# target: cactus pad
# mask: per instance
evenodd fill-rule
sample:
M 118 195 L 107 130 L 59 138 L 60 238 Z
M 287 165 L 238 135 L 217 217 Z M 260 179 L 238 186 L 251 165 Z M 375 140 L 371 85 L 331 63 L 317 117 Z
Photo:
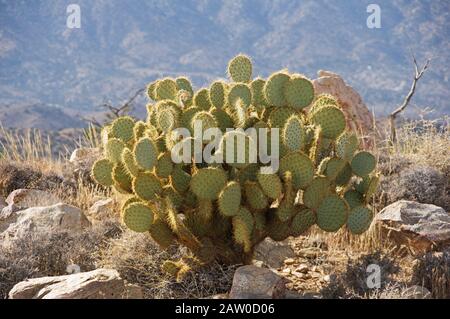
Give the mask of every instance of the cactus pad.
M 282 177 L 286 172 L 290 171 L 292 174 L 293 185 L 295 189 L 305 188 L 312 181 L 314 173 L 314 169 L 313 164 L 307 156 L 300 152 L 295 152 L 287 155 L 281 159 L 280 164 L 280 168 L 279 170 Z
M 93 178 L 97 183 L 107 187 L 107 186 L 111 186 L 113 185 L 112 172 L 114 164 L 109 160 L 107 159 L 100 159 L 95 162 L 92 169 L 92 176 Z
M 311 121 L 315 124 L 321 127 L 323 136 L 326 138 L 333 139 L 337 138 L 344 130 L 346 126 L 346 122 L 345 117 L 342 111 L 336 107 L 328 105 L 330 106 L 324 106 L 314 112 L 311 116 Z
M 128 205 L 124 210 L 122 217 L 123 221 L 127 227 L 133 231 L 138 232 L 145 232 L 150 230 L 154 217 L 153 211 L 147 206 L 142 203 L 136 202 Z
M 160 182 L 158 178 L 154 174 L 150 173 L 142 173 L 133 179 L 132 187 L 134 192 L 137 196 L 143 200 L 155 200 L 157 196 L 162 192 L 162 187 Z
M 347 228 L 349 229 L 351 233 L 359 235 L 365 232 L 369 228 L 371 223 L 373 219 L 373 214 L 371 210 L 366 207 L 362 206 L 358 206 L 350 211 L 348 218 L 347 224 Z
M 201 199 L 206 199 L 213 200 L 217 199 L 220 192 L 227 183 L 227 177 L 225 173 L 222 169 L 216 168 L 206 168 L 202 169 L 199 169 L 192 177 L 190 184 L 191 189 L 196 196 Z
M 376 165 L 376 160 L 374 156 L 370 153 L 365 151 L 361 151 L 356 154 L 355 155 L 351 161 L 351 165 L 353 172 L 357 175 L 361 177 L 365 176 L 371 173 L 374 169 Z
M 136 163 L 141 169 L 146 170 L 150 170 L 156 165 L 157 161 L 158 154 L 158 150 L 154 142 L 149 138 L 142 138 L 135 144 L 134 151 L 135 159 Z
M 241 188 L 238 182 L 232 181 L 227 184 L 219 194 L 218 203 L 219 212 L 224 216 L 228 217 L 237 215 L 240 209 L 241 201 Z
M 330 195 L 323 200 L 319 206 L 317 210 L 317 225 L 323 230 L 329 232 L 334 232 L 338 230 L 345 224 L 347 220 L 348 210 L 346 203 L 341 198 L 336 195 Z
M 247 83 L 251 81 L 252 73 L 252 63 L 249 57 L 245 55 L 240 54 L 231 60 L 228 65 L 228 74 L 234 82 L 240 82 Z
M 310 105 L 314 98 L 314 88 L 311 81 L 303 77 L 299 76 L 292 76 L 290 80 L 284 84 L 284 95 L 286 99 L 288 105 L 293 108 L 300 110 Z
M 286 84 L 290 81 L 290 76 L 284 72 L 279 72 L 271 75 L 266 82 L 264 88 L 264 92 L 266 99 L 270 105 L 275 106 L 281 107 L 282 106 L 286 106 L 287 102 L 284 93 L 284 88 Z

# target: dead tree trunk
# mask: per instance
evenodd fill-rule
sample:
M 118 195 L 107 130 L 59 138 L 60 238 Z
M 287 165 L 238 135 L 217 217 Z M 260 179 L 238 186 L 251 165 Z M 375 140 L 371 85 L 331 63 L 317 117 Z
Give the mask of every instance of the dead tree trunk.
M 390 141 L 393 145 L 396 142 L 397 138 L 395 121 L 398 115 L 405 110 L 409 103 L 415 92 L 418 80 L 422 77 L 424 73 L 428 68 L 431 59 L 428 59 L 423 67 L 419 70 L 418 64 L 414 55 L 412 55 L 415 71 L 414 78 L 410 90 L 404 100 L 402 104 L 395 110 L 390 114 Z

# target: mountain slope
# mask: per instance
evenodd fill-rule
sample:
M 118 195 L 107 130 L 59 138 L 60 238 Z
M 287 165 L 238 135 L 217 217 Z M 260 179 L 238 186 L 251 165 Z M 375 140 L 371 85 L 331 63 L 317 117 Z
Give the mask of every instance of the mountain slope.
M 286 67 L 314 78 L 318 69 L 327 69 L 340 74 L 362 94 L 367 104 L 379 114 L 385 114 L 399 104 L 409 88 L 413 71 L 408 50 L 416 51 L 419 61 L 432 56 L 432 67 L 420 82 L 413 104 L 422 107 L 434 107 L 440 115 L 450 113 L 449 99 L 450 43 L 450 2 L 445 0 L 426 1 L 410 0 L 377 1 L 381 8 L 382 29 L 369 29 L 366 25 L 367 14 L 366 7 L 372 1 L 350 0 L 339 2 L 331 0 L 309 1 L 283 0 L 239 0 L 222 2 L 210 0 L 171 1 L 167 0 L 142 1 L 78 0 L 81 9 L 81 29 L 67 29 L 66 24 L 66 1 L 0 1 L 0 104 L 54 104 L 88 113 L 105 100 L 117 103 L 154 78 L 167 75 L 188 74 L 198 87 L 217 77 L 224 77 L 227 61 L 238 52 L 245 52 L 254 58 L 256 72 L 264 76 L 275 70 Z

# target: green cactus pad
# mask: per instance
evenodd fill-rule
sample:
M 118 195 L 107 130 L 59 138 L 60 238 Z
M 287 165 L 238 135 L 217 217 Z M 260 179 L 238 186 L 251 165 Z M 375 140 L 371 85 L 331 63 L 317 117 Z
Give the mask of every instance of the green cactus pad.
M 226 89 L 226 84 L 222 81 L 216 81 L 210 86 L 209 93 L 210 99 L 212 106 L 218 109 L 222 109 L 225 105 Z
M 174 243 L 176 238 L 169 226 L 168 226 L 166 222 L 160 218 L 156 218 L 154 222 L 151 225 L 149 231 L 152 238 L 162 249 L 166 249 L 167 248 Z
M 346 223 L 348 215 L 348 209 L 345 201 L 336 195 L 330 195 L 324 199 L 317 210 L 317 225 L 323 230 L 329 232 L 335 232 L 338 230 Z
M 279 107 L 288 105 L 284 93 L 284 89 L 285 85 L 289 82 L 290 78 L 288 74 L 284 72 L 278 72 L 271 75 L 266 82 L 264 88 L 264 94 L 267 100 L 270 105 Z
M 274 219 L 270 221 L 267 225 L 267 233 L 270 238 L 276 241 L 282 241 L 289 237 L 291 234 L 290 221 L 281 222 L 275 218 Z
M 282 136 L 283 142 L 286 147 L 291 151 L 299 151 L 304 149 L 306 141 L 306 134 L 304 126 L 301 120 L 297 115 L 292 115 L 286 122 L 283 129 Z
M 264 87 L 266 82 L 264 79 L 260 78 L 256 78 L 256 79 L 252 81 L 250 87 L 251 87 L 252 95 L 252 105 L 260 109 L 264 108 L 267 104 L 266 97 L 265 99 L 264 92 Z
M 348 184 L 352 177 L 352 171 L 351 167 L 349 163 L 346 163 L 344 167 L 337 176 L 335 180 L 336 185 L 339 186 L 345 186 Z
M 374 156 L 370 153 L 365 151 L 361 151 L 356 154 L 355 155 L 351 161 L 351 166 L 354 173 L 356 175 L 363 177 L 371 173 L 375 168 L 376 164 L 376 160 Z
M 169 184 L 165 186 L 164 185 L 162 195 L 165 199 L 170 201 L 173 206 L 177 209 L 179 209 L 182 205 L 184 201 L 184 197 L 175 190 L 172 185 Z
M 112 175 L 114 183 L 118 186 L 123 190 L 129 193 L 133 192 L 132 191 L 132 187 L 131 186 L 132 182 L 132 178 L 128 173 L 123 163 L 119 162 L 114 165 Z
M 267 198 L 262 190 L 256 182 L 253 182 L 247 181 L 244 186 L 246 198 L 250 208 L 256 211 L 260 211 L 263 210 L 268 207 L 269 203 L 268 198 Z
M 159 100 L 163 100 L 167 99 L 169 100 L 176 101 L 177 94 L 178 90 L 176 82 L 172 79 L 170 78 L 166 78 L 157 82 L 155 89 L 155 94 L 157 99 Z
M 358 235 L 363 233 L 368 230 L 370 226 L 373 219 L 373 214 L 371 210 L 363 206 L 359 206 L 351 210 L 348 217 L 347 226 L 348 230 L 352 233 Z
M 152 100 L 156 101 L 156 94 L 155 90 L 157 82 L 158 81 L 153 81 L 155 82 L 151 82 L 147 87 L 147 95 L 150 100 Z
M 311 81 L 303 77 L 299 76 L 292 76 L 290 80 L 285 83 L 284 90 L 284 95 L 289 106 L 298 110 L 300 110 L 310 105 L 314 98 L 314 89 L 313 85 Z
M 212 116 L 216 119 L 218 127 L 219 127 L 222 132 L 225 132 L 228 128 L 233 128 L 233 124 L 234 126 L 233 120 L 227 112 L 222 109 L 213 108 L 210 112 Z
M 294 109 L 287 107 L 276 107 L 278 108 L 274 108 L 270 114 L 268 122 L 271 128 L 279 128 L 281 132 L 284 127 L 289 118 L 290 118 L 295 115 L 296 115 L 296 111 Z
M 208 111 L 212 106 L 209 96 L 209 90 L 205 88 L 201 89 L 194 95 L 194 105 L 198 107 L 203 110 Z
M 100 159 L 95 162 L 92 168 L 92 177 L 97 183 L 107 187 L 113 185 L 112 172 L 114 164 L 109 160 L 107 159 Z
M 232 108 L 236 107 L 237 102 L 240 101 L 243 108 L 246 109 L 251 105 L 252 98 L 252 94 L 250 89 L 248 85 L 241 83 L 237 83 L 232 86 L 228 93 L 227 98 L 228 103 Z
M 201 199 L 206 199 L 213 200 L 217 199 L 220 192 L 227 183 L 227 178 L 226 174 L 222 169 L 216 168 L 205 168 L 203 169 L 199 169 L 192 177 L 190 184 L 191 189 L 196 196 Z
M 144 232 L 149 231 L 153 222 L 154 216 L 153 212 L 151 208 L 142 203 L 136 202 L 128 205 L 123 212 L 122 217 L 124 224 L 131 230 L 137 232 Z
M 344 114 L 340 109 L 334 106 L 328 105 L 329 106 L 324 106 L 312 113 L 311 118 L 312 123 L 321 127 L 323 136 L 326 138 L 333 139 L 337 138 L 345 129 L 346 125 L 346 122 Z
M 258 173 L 257 176 L 257 180 L 261 188 L 265 195 L 272 199 L 276 199 L 280 197 L 282 194 L 282 184 L 280 179 L 278 175 L 274 174 L 266 174 Z
M 316 223 L 316 216 L 315 214 L 312 210 L 308 209 L 304 209 L 306 210 L 302 210 L 296 214 L 292 220 L 290 228 L 291 228 L 291 235 L 295 237 L 297 237 L 303 234 L 312 226 Z
M 134 194 L 143 200 L 155 200 L 158 195 L 162 193 L 162 187 L 160 182 L 158 178 L 154 174 L 150 173 L 142 173 L 133 179 L 132 186 Z
M 251 239 L 255 221 L 252 215 L 249 210 L 244 207 L 241 207 L 237 215 L 232 218 L 233 231 L 235 242 L 243 246 L 245 252 L 249 252 L 251 249 Z
M 158 150 L 154 142 L 149 138 L 142 138 L 135 144 L 134 151 L 135 160 L 137 165 L 143 170 L 150 170 L 156 165 L 158 156 Z
M 123 116 L 125 117 L 120 117 L 113 121 L 111 125 L 111 131 L 112 136 L 121 140 L 125 143 L 127 143 L 131 141 L 134 137 L 134 128 L 135 122 L 132 118 L 128 116 Z
M 337 177 L 342 171 L 345 168 L 346 164 L 345 160 L 344 160 L 340 158 L 332 157 L 334 158 L 330 158 L 328 162 L 325 170 L 325 174 L 327 178 L 331 181 L 334 181 Z
M 377 173 L 377 175 L 371 176 L 366 190 L 364 196 L 365 194 L 366 201 L 369 201 L 371 197 L 375 194 L 380 181 L 380 177 Z
M 250 152 L 250 146 L 254 141 L 248 136 L 245 133 L 237 131 L 229 131 L 223 135 L 222 139 L 220 143 L 218 152 L 220 152 L 223 156 L 223 161 L 229 165 L 233 167 L 239 168 L 243 168 L 250 164 L 252 159 Z M 229 153 L 230 149 L 232 151 L 230 155 Z M 257 154 L 252 154 L 256 156 Z M 256 161 L 256 157 L 254 158 Z M 255 149 L 256 152 L 256 146 Z
M 172 172 L 173 168 L 173 163 L 171 159 L 171 153 L 169 152 L 164 152 L 166 153 L 161 153 L 158 158 L 158 161 L 156 165 L 156 171 L 155 169 L 156 175 L 160 178 L 168 178 Z
M 231 59 L 228 65 L 228 74 L 234 82 L 238 82 L 249 83 L 252 77 L 252 63 L 249 57 L 241 54 Z
M 349 190 L 344 194 L 344 198 L 351 209 L 363 205 L 364 203 L 363 195 L 358 192 L 354 190 Z
M 303 204 L 312 209 L 317 209 L 324 198 L 330 195 L 331 191 L 330 190 L 330 184 L 327 178 L 318 176 L 314 178 L 310 184 L 306 189 L 303 194 Z
M 356 181 L 356 182 L 354 185 L 355 190 L 359 192 L 360 194 L 364 195 L 367 191 L 369 188 L 369 186 L 371 178 L 370 176 L 365 176 L 360 180 Z
M 191 175 L 184 171 L 179 165 L 175 165 L 171 174 L 170 179 L 172 185 L 178 192 L 183 193 L 189 189 L 191 179 Z
M 218 126 L 216 119 L 208 112 L 204 111 L 200 111 L 195 114 L 192 119 L 191 126 L 194 127 L 195 120 L 202 124 L 202 128 L 203 132 L 211 128 L 217 128 Z
M 311 114 L 318 110 L 319 109 L 324 106 L 330 105 L 334 106 L 339 107 L 339 105 L 337 101 L 332 95 L 328 94 L 321 94 L 319 95 L 318 95 L 311 108 L 309 112 Z
M 240 184 L 234 181 L 230 181 L 219 194 L 218 203 L 219 212 L 225 217 L 229 217 L 237 215 L 239 211 L 241 203 L 241 189 Z
M 144 136 L 146 130 L 151 128 L 156 130 L 155 128 L 151 126 L 147 126 L 145 122 L 141 121 L 137 121 L 134 126 L 133 129 L 133 136 L 135 140 L 138 140 Z
M 188 99 L 184 101 L 184 104 L 187 106 L 191 106 L 192 104 L 194 93 L 192 87 L 192 85 L 188 78 L 184 77 L 179 77 L 175 80 L 179 91 L 183 90 L 183 91 L 187 92 L 188 96 Z
M 303 188 L 309 185 L 313 178 L 314 174 L 314 169 L 312 161 L 307 156 L 300 152 L 295 152 L 287 155 L 282 158 L 280 162 L 280 166 L 279 170 L 282 177 L 283 177 L 285 173 L 289 171 L 292 173 L 293 185 L 296 190 Z
M 121 161 L 121 155 L 126 146 L 123 141 L 117 138 L 110 138 L 107 142 L 105 146 L 105 154 L 108 159 L 114 163 L 117 163 Z
M 136 163 L 135 158 L 132 151 L 127 148 L 125 148 L 122 153 L 122 161 L 124 164 L 124 169 L 125 167 L 127 173 L 131 176 L 136 176 L 140 173 L 140 169 Z
M 343 133 L 337 138 L 335 147 L 337 156 L 347 161 L 350 161 L 358 147 L 359 144 L 358 139 L 355 134 L 347 131 Z

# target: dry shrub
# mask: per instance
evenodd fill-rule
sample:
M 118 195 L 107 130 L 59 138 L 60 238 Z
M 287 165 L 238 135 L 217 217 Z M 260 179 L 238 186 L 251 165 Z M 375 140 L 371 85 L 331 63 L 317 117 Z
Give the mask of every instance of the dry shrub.
M 369 288 L 367 284 L 367 279 L 370 274 L 367 271 L 369 265 L 374 264 L 380 266 L 380 274 L 381 278 L 379 291 L 383 291 L 395 283 L 393 276 L 401 270 L 398 265 L 398 261 L 380 252 L 373 253 L 367 254 L 355 259 L 349 261 L 344 272 L 336 275 L 330 283 L 329 285 L 323 288 L 321 292 L 324 298 L 330 299 L 345 298 L 368 298 L 373 291 L 373 288 Z
M 183 281 L 178 283 L 170 276 L 161 271 L 161 266 L 166 259 L 178 259 L 187 254 L 187 252 L 183 247 L 173 246 L 163 252 L 158 246 L 148 235 L 134 233 L 130 231 L 126 231 L 122 237 L 110 241 L 109 245 L 103 252 L 98 263 L 101 267 L 117 269 L 122 277 L 130 283 L 139 285 L 143 289 L 145 298 L 204 298 L 212 295 L 229 291 L 236 266 L 223 266 L 216 263 L 189 273 Z
M 450 299 L 450 251 L 444 252 L 431 252 L 422 256 L 415 262 L 411 283 L 415 285 L 425 286 L 431 293 L 433 298 L 442 299 Z
M 31 234 L 24 238 L 16 241 L 12 245 L 4 246 L 0 246 L 0 299 L 7 298 L 7 294 L 15 284 L 28 278 L 34 278 L 48 276 L 66 275 L 68 266 L 74 264 L 79 266 L 82 271 L 88 271 L 96 269 L 96 254 L 109 238 L 117 237 L 121 232 L 118 224 L 112 221 L 105 221 L 104 223 L 87 228 L 81 233 L 76 234 L 68 232 L 57 232 L 50 234 Z
M 412 166 L 403 170 L 398 174 L 384 178 L 380 186 L 380 190 L 386 194 L 386 204 L 390 204 L 399 200 L 407 200 L 416 201 L 421 203 L 432 204 L 442 207 L 447 210 L 450 210 L 450 206 L 449 179 L 441 172 L 433 167 L 425 166 Z

